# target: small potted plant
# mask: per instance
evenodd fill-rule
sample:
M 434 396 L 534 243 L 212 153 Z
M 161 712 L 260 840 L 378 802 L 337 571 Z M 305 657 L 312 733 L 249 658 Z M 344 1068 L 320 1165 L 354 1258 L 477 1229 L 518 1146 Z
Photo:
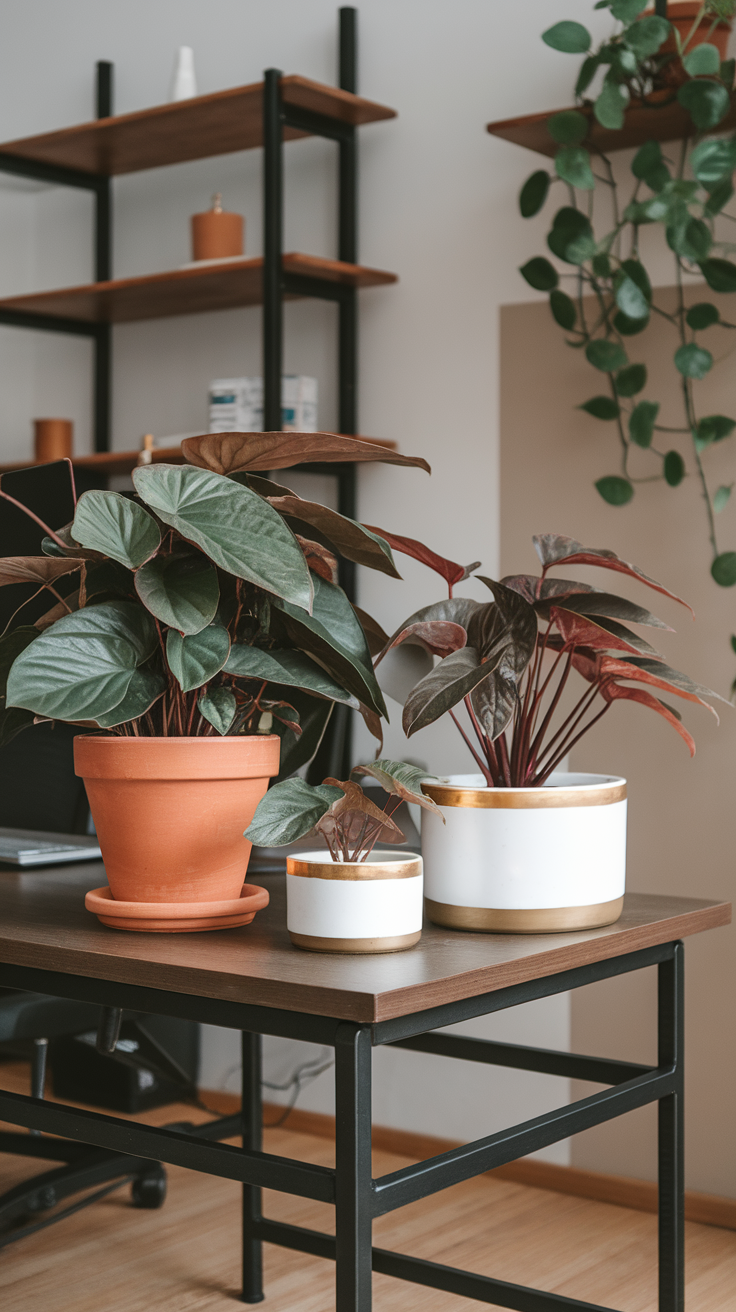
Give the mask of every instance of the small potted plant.
M 122 928 L 132 928 L 123 912 L 137 915 L 136 928 L 208 928 L 188 920 L 239 914 L 250 845 L 242 835 L 272 776 L 290 774 L 314 755 L 336 702 L 360 710 L 378 737 L 385 707 L 359 617 L 338 583 L 335 550 L 352 560 L 398 577 L 387 542 L 350 520 L 256 474 L 302 461 L 375 460 L 428 467 L 424 461 L 333 434 L 237 434 L 209 435 L 184 442 L 188 465 L 142 465 L 133 474 L 135 497 L 93 490 L 79 497 L 73 522 L 44 539 L 45 556 L 2 561 L 1 584 L 31 580 L 53 595 L 54 606 L 34 624 L 23 623 L 22 609 L 0 640 L 0 742 L 39 719 L 73 722 L 87 731 L 75 740 L 75 765 L 86 786 L 110 885 L 103 893 Z
M 674 668 L 628 624 L 664 629 L 669 627 L 640 605 L 582 582 L 548 576 L 554 567 L 592 566 L 622 573 L 679 602 L 673 594 L 611 551 L 587 548 L 570 538 L 548 533 L 533 539 L 543 568 L 539 577 L 520 573 L 497 581 L 478 576 L 493 594 L 490 602 L 451 596 L 410 616 L 387 642 L 375 665 L 407 643 L 424 648 L 427 671 L 406 696 L 402 724 L 408 737 L 448 713 L 466 742 L 477 772 L 423 785 L 446 819 L 426 809 L 421 816 L 427 907 L 431 920 L 458 929 L 504 932 L 541 932 L 590 928 L 614 922 L 621 913 L 625 881 L 626 781 L 616 776 L 563 773 L 562 766 L 569 752 L 618 700 L 634 701 L 667 719 L 694 755 L 695 745 L 677 710 L 658 694 L 710 707 L 704 699 L 719 696 Z M 411 554 L 429 561 L 415 543 Z M 583 681 L 572 696 L 576 676 Z
M 309 835 L 320 836 L 327 850 L 304 850 L 287 856 L 287 926 L 292 944 L 313 951 L 361 954 L 399 951 L 412 947 L 421 936 L 423 905 L 422 857 L 393 850 L 375 850 L 375 842 L 404 843 L 406 837 L 391 816 L 404 800 L 415 803 L 443 818 L 438 806 L 421 790 L 425 771 L 408 764 L 383 759 L 354 768 L 353 775 L 371 775 L 389 794 L 384 811 L 369 799 L 357 781 L 326 778 L 322 785 L 310 786 L 298 777 L 275 784 L 261 801 L 245 837 L 262 846 L 275 847 L 289 845 Z

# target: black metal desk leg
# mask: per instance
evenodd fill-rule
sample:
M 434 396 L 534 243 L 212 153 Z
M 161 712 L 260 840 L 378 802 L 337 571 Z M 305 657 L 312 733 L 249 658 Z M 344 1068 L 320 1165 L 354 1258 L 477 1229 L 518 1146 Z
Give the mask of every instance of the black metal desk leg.
M 371 1038 L 369 1030 L 346 1022 L 338 1027 L 335 1046 L 336 1136 L 336 1312 L 371 1312 L 372 1235 L 371 1192 Z
M 242 1032 L 242 1143 L 244 1148 L 260 1151 L 262 1146 L 261 1050 L 261 1034 Z M 259 1303 L 264 1297 L 262 1282 L 262 1242 L 254 1235 L 254 1228 L 261 1219 L 261 1188 L 243 1184 L 242 1205 L 243 1248 L 243 1282 L 242 1301 L 246 1303 Z
M 684 1312 L 684 1130 L 683 1107 L 684 1076 L 683 1059 L 684 1031 L 684 944 L 680 942 L 675 945 L 674 957 L 658 965 L 658 1037 L 660 1066 L 674 1065 L 677 1073 L 677 1091 L 660 1100 L 658 1106 L 659 1123 L 658 1140 L 659 1170 L 659 1312 Z

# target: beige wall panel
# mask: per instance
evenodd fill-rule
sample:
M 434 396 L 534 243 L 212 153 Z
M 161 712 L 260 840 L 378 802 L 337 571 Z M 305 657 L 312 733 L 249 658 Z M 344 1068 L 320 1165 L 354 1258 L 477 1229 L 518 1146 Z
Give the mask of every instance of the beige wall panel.
M 583 569 L 578 576 L 644 603 L 677 629 L 677 635 L 655 633 L 655 643 L 676 667 L 725 694 L 736 670 L 728 638 L 736 629 L 736 590 L 720 590 L 707 573 L 710 561 L 703 504 L 694 476 L 675 490 L 658 483 L 640 485 L 632 502 L 624 508 L 607 507 L 592 486 L 598 477 L 619 472 L 620 453 L 614 424 L 597 421 L 574 407 L 606 389 L 606 378 L 568 347 L 545 302 L 505 306 L 501 312 L 501 552 L 503 572 L 537 571 L 532 532 L 559 531 L 590 545 L 612 548 L 689 601 L 696 611 L 695 624 L 684 609 L 619 576 Z M 694 761 L 667 722 L 638 706 L 617 704 L 573 753 L 573 768 L 623 774 L 629 781 L 628 887 L 635 890 L 733 899 L 736 895 L 736 713 L 723 706 L 720 729 L 704 710 L 681 703 L 699 749 Z M 736 1195 L 736 1131 L 732 1095 L 736 1080 L 736 959 L 733 927 L 687 943 L 687 1187 L 729 1196 Z M 572 994 L 572 1049 L 644 1061 L 656 1057 L 654 971 L 635 978 L 608 982 Z M 651 1107 L 574 1139 L 572 1160 L 575 1166 L 653 1179 L 656 1168 L 655 1114 Z M 662 401 L 660 423 L 681 425 L 672 355 L 677 343 L 667 323 L 656 320 L 644 333 L 628 340 L 629 359 L 647 363 L 650 382 L 641 397 Z M 710 379 L 695 385 L 698 412 L 736 415 L 732 333 L 716 329 L 701 336 L 721 364 Z M 707 454 L 712 486 L 736 477 L 736 452 L 732 438 Z M 718 518 L 719 550 L 736 549 L 736 506 L 729 506 Z M 635 451 L 633 473 L 653 473 L 651 456 Z M 720 300 L 703 287 L 692 287 L 689 300 Z M 685 438 L 658 434 L 681 449 L 692 471 Z M 721 297 L 722 315 L 734 318 L 733 298 Z

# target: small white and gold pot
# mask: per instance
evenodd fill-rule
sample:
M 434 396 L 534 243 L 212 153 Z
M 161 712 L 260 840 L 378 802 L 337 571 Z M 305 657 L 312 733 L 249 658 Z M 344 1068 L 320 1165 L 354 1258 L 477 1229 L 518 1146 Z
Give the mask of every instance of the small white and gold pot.
M 391 850 L 370 853 L 365 862 L 334 862 L 324 850 L 303 853 L 287 858 L 287 926 L 292 944 L 313 951 L 363 954 L 400 951 L 412 947 L 421 937 L 423 909 L 423 865 L 421 856 Z
M 488 788 L 480 775 L 455 775 L 439 783 L 423 784 L 424 791 L 441 807 L 446 823 L 426 808 L 422 810 L 422 842 L 427 912 L 432 922 L 455 929 L 501 933 L 545 933 L 595 928 L 615 922 L 622 912 L 626 865 L 626 780 L 615 776 L 557 773 L 541 788 Z

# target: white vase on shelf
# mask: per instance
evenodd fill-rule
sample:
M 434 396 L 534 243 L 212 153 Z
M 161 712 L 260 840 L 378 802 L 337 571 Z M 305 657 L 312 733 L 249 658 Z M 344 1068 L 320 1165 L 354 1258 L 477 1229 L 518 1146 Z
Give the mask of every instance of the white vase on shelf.
M 190 46 L 180 46 L 177 52 L 171 86 L 170 101 L 174 102 L 189 99 L 197 96 L 197 89 L 193 50 Z

